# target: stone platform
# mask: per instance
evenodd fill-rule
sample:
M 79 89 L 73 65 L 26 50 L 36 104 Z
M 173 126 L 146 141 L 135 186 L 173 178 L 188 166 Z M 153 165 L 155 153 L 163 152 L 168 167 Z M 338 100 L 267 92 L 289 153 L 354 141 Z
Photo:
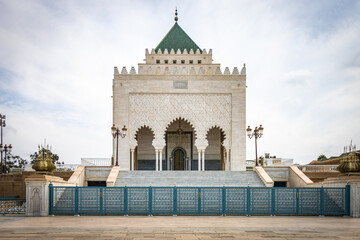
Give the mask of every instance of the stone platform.
M 229 216 L 225 217 L 212 216 L 190 217 L 181 216 L 175 217 L 169 216 L 165 217 L 161 216 L 152 217 L 136 216 L 127 217 L 121 216 L 72 217 L 67 216 L 61 217 L 10 217 L 4 216 L 0 218 L 0 239 L 66 239 L 70 240 L 75 239 L 184 239 L 295 239 L 322 239 L 326 240 L 337 239 L 359 239 L 360 233 L 360 219 L 344 217 L 236 217 Z

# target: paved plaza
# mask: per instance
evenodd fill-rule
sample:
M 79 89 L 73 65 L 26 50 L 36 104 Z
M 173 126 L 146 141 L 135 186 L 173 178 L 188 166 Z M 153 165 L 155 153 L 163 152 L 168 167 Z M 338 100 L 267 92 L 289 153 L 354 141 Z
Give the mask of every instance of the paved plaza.
M 285 217 L 255 216 L 251 217 L 239 216 L 229 216 L 225 217 L 217 216 L 179 216 L 175 217 L 171 216 L 91 216 L 84 216 L 26 217 L 2 216 L 0 219 L 0 239 L 117 239 L 328 239 L 360 239 L 360 219 L 345 217 Z

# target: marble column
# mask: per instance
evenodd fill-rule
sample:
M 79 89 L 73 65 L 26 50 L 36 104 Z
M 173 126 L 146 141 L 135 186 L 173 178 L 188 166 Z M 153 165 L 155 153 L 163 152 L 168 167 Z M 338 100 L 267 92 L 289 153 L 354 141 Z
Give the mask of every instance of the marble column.
M 159 169 L 158 162 L 158 150 L 155 150 L 156 155 L 156 159 L 155 162 L 156 160 L 155 166 L 156 164 L 156 171 L 160 170 Z
M 130 159 L 131 163 L 131 171 L 134 171 L 134 164 L 135 166 L 134 162 L 135 158 L 134 160 L 134 149 L 131 149 L 131 161 Z
M 159 163 L 160 167 L 160 171 L 164 170 L 162 168 L 162 150 L 157 151 L 159 152 L 159 161 L 160 165 Z
M 201 171 L 201 150 L 198 150 L 198 171 Z
M 205 171 L 205 150 L 202 150 L 202 160 L 201 158 L 202 162 L 202 171 Z

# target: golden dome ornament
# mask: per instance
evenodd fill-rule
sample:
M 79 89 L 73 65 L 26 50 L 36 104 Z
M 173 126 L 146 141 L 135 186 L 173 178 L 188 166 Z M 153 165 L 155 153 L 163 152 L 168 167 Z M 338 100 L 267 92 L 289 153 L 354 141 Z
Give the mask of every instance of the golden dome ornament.
M 351 152 L 349 155 L 344 157 L 340 164 L 337 168 L 338 171 L 344 174 L 349 175 L 360 175 L 360 158 L 359 153 L 355 152 Z
M 48 149 L 39 146 L 38 155 L 38 156 L 35 160 L 35 162 L 32 167 L 36 172 L 38 174 L 42 174 L 53 175 L 53 173 L 52 173 L 56 168 L 57 167 L 53 164 L 53 160 L 51 157 L 51 151 Z

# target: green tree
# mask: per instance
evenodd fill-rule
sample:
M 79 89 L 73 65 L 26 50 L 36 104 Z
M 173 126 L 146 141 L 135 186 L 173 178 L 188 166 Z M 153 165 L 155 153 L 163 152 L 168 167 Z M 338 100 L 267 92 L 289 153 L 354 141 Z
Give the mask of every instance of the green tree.
M 50 150 L 50 157 L 52 160 L 54 164 L 59 160 L 59 156 L 58 155 L 53 153 Z M 36 152 L 35 153 L 30 155 L 31 162 L 29 163 L 34 164 L 36 159 L 37 158 L 39 157 L 39 153 L 37 152 Z
M 16 156 L 10 153 L 11 154 L 7 154 L 5 158 L 4 158 L 6 162 L 6 169 L 3 170 L 7 172 L 8 172 L 13 168 L 24 168 L 27 163 L 28 163 L 27 160 L 24 159 L 19 156 L 16 155 Z
M 327 157 L 323 154 L 321 154 L 317 159 L 317 161 L 323 161 L 327 160 Z

